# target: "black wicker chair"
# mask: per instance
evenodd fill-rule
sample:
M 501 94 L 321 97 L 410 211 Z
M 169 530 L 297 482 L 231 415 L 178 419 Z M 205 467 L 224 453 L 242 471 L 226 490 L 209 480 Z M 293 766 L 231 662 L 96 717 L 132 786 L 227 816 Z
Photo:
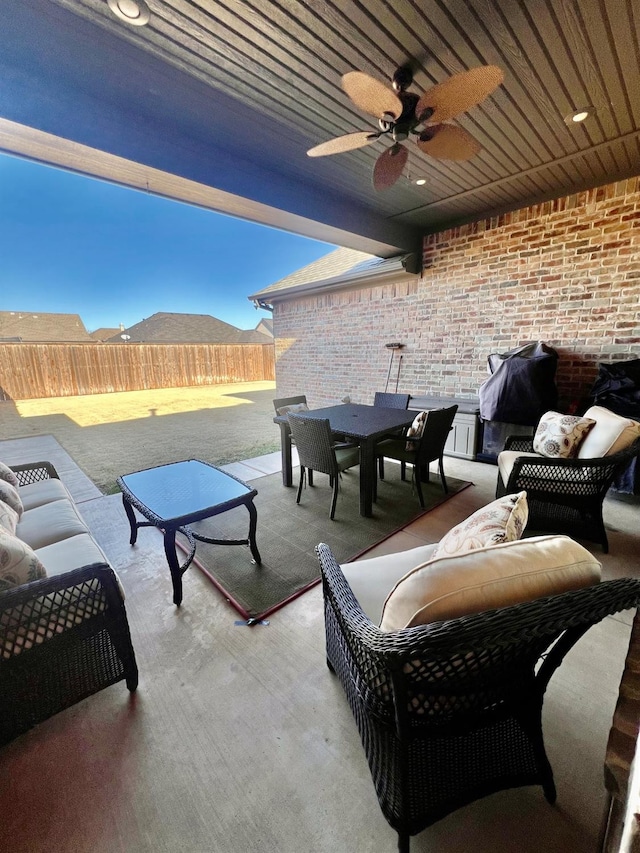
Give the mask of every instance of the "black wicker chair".
M 425 506 L 421 482 L 429 478 L 429 462 L 437 460 L 439 465 L 439 471 L 444 492 L 449 492 L 443 468 L 444 448 L 456 414 L 458 405 L 450 407 L 428 411 L 425 426 L 421 437 L 412 441 L 413 449 L 407 449 L 407 437 L 397 438 L 391 437 L 379 442 L 376 447 L 376 455 L 378 459 L 378 471 L 380 479 L 384 479 L 384 457 L 393 458 L 401 462 L 401 479 L 406 480 L 406 463 L 413 465 L 413 476 L 421 507 Z
M 604 553 L 608 553 L 608 541 L 602 513 L 604 499 L 617 473 L 625 468 L 633 458 L 640 454 L 640 439 L 615 455 L 589 459 L 574 458 L 562 459 L 537 456 L 524 456 L 516 458 L 506 484 L 498 472 L 496 493 L 497 497 L 526 490 L 529 510 L 528 530 L 560 532 L 601 544 Z M 505 443 L 505 450 L 533 453 L 533 438 L 518 436 L 508 436 Z
M 138 681 L 138 672 L 124 604 L 113 568 L 101 562 L 17 587 L 0 594 L 0 745 L 7 742 L 60 711 L 121 680 L 125 680 L 129 691 L 135 691 Z M 13 467 L 21 486 L 58 475 L 48 462 Z
M 359 446 L 354 444 L 334 444 L 329 419 L 308 418 L 298 414 L 289 414 L 288 417 L 292 435 L 297 447 L 300 464 L 300 478 L 296 501 L 299 504 L 306 470 L 328 474 L 333 491 L 330 513 L 330 519 L 334 519 L 338 493 L 340 472 L 359 464 Z M 309 476 L 309 485 L 313 484 Z
M 374 401 L 373 405 L 376 406 L 390 408 L 407 409 L 411 395 L 405 394 L 381 392 L 375 392 Z
M 640 605 L 640 580 L 626 579 L 604 582 L 592 587 L 448 621 L 386 633 L 378 629 L 363 612 L 328 545 L 321 544 L 316 548 L 323 580 L 327 664 L 342 683 L 357 724 L 383 815 L 399 835 L 398 850 L 408 853 L 411 837 L 455 810 L 495 791 L 526 785 L 541 785 L 550 804 L 557 799 L 552 770 L 545 752 L 541 722 L 543 697 L 550 678 L 569 650 L 588 629 L 608 615 Z

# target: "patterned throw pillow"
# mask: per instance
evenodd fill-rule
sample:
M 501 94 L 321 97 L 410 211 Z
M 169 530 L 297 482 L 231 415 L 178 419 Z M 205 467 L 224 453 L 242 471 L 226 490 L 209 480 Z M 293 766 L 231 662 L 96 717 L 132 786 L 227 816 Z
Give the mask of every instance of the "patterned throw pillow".
M 20 497 L 16 488 L 6 481 L 7 480 L 0 479 L 0 500 L 7 504 L 17 512 L 19 519 L 21 517 L 24 508 Z
M 8 466 L 0 461 L 0 480 L 4 480 L 17 489 L 19 485 L 19 482 L 17 476 L 13 470 Z
M 428 411 L 421 411 L 416 416 L 410 427 L 407 429 L 406 438 L 414 437 L 418 439 L 422 437 L 427 419 Z M 414 441 L 407 441 L 405 446 L 407 451 L 417 450 L 418 442 Z
M 0 500 L 0 530 L 4 530 L 11 534 L 15 534 L 18 520 L 18 513 L 6 503 Z
M 431 558 L 450 556 L 462 554 L 491 545 L 518 540 L 522 537 L 528 518 L 528 508 L 526 491 L 522 491 L 518 493 L 504 496 L 477 511 L 452 529 L 440 540 Z
M 46 569 L 35 553 L 29 546 L 17 537 L 0 528 L 0 592 L 27 583 L 46 577 Z
M 533 448 L 535 452 L 549 458 L 572 458 L 577 456 L 580 445 L 597 421 L 590 418 L 568 415 L 552 411 L 549 411 L 542 416 L 537 427 L 533 442 Z
M 280 407 L 277 410 L 277 416 L 287 415 L 290 413 L 301 413 L 309 410 L 307 403 L 299 403 L 297 404 L 293 404 Z

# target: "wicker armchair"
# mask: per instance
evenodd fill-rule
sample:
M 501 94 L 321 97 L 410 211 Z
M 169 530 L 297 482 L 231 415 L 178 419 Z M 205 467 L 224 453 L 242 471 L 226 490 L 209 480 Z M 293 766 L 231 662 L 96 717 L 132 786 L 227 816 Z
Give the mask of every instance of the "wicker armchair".
M 296 502 L 300 503 L 302 489 L 304 484 L 306 470 L 328 474 L 333 491 L 330 513 L 330 519 L 334 519 L 338 493 L 340 472 L 359 464 L 359 446 L 355 444 L 334 444 L 329 419 L 307 418 L 303 415 L 289 414 L 288 419 L 292 435 L 297 447 L 300 464 L 300 476 Z M 311 477 L 308 484 L 313 485 Z
M 106 687 L 124 679 L 129 691 L 135 691 L 138 681 L 138 672 L 124 604 L 118 581 L 112 568 L 104 563 L 96 563 L 16 587 L 0 594 L 0 744 L 8 742 L 38 723 Z M 21 486 L 58 476 L 50 462 L 13 466 Z
M 613 455 L 590 459 L 576 458 L 561 459 L 544 457 L 537 455 L 524 455 L 516 459 L 506 482 L 499 471 L 496 492 L 497 497 L 526 490 L 529 512 L 528 530 L 541 530 L 566 533 L 577 538 L 598 542 L 604 553 L 608 553 L 608 541 L 602 514 L 603 501 L 617 473 L 629 464 L 632 459 L 640 454 L 640 439 L 629 447 Z M 533 438 L 519 436 L 508 436 L 504 450 L 533 454 Z
M 556 798 L 553 774 L 545 752 L 541 722 L 543 698 L 549 680 L 569 650 L 588 629 L 608 615 L 640 605 L 640 579 L 622 579 L 474 615 L 388 633 L 379 630 L 363 612 L 328 545 L 317 546 L 323 582 L 327 664 L 342 683 L 357 724 L 383 815 L 399 835 L 398 850 L 409 853 L 410 838 L 456 809 L 493 792 L 522 785 L 541 785 L 546 799 L 552 804 Z

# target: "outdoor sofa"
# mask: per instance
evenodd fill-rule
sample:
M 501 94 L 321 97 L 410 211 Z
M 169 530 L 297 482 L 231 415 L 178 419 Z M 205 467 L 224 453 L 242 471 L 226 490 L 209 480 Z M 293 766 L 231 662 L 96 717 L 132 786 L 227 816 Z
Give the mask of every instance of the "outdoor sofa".
M 106 556 L 86 526 L 70 494 L 49 461 L 11 467 L 0 464 L 0 743 L 5 743 L 56 713 L 123 678 L 131 692 L 137 688 L 138 672 L 126 614 L 122 587 Z

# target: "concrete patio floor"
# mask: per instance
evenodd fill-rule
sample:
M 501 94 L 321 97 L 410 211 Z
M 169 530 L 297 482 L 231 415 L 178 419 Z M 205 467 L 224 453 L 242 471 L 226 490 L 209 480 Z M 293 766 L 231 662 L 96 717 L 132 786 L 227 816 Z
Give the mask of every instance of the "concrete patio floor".
M 237 615 L 200 572 L 191 569 L 186 575 L 183 607 L 173 607 L 161 536 L 155 529 L 142 532 L 135 548 L 128 545 L 128 525 L 119 495 L 103 495 L 52 436 L 0 441 L 0 459 L 9 463 L 50 458 L 76 498 L 81 512 L 121 578 L 127 594 L 126 605 L 140 672 L 140 688 L 131 700 L 123 684 L 115 685 L 52 718 L 0 750 L 0 849 L 18 853 L 159 853 L 261 853 L 265 851 L 387 853 L 395 850 L 396 838 L 380 812 L 354 721 L 339 684 L 325 666 L 321 587 L 316 587 L 271 617 L 268 625 L 251 629 L 235 623 Z M 580 640 L 550 684 L 544 710 L 545 739 L 558 790 L 558 805 L 548 806 L 540 789 L 529 787 L 500 792 L 463 808 L 411 839 L 412 853 L 503 853 L 579 853 L 594 850 L 606 799 L 603 781 L 604 753 L 629 637 L 631 612 L 606 619 Z M 381 544 L 375 551 L 397 551 L 438 540 L 448 529 L 494 498 L 496 467 L 446 457 L 446 473 L 475 484 Z M 638 575 L 638 504 L 607 499 L 605 509 L 612 551 L 601 558 L 604 576 Z M 259 485 L 259 477 L 279 470 L 279 453 L 231 464 L 229 471 Z

